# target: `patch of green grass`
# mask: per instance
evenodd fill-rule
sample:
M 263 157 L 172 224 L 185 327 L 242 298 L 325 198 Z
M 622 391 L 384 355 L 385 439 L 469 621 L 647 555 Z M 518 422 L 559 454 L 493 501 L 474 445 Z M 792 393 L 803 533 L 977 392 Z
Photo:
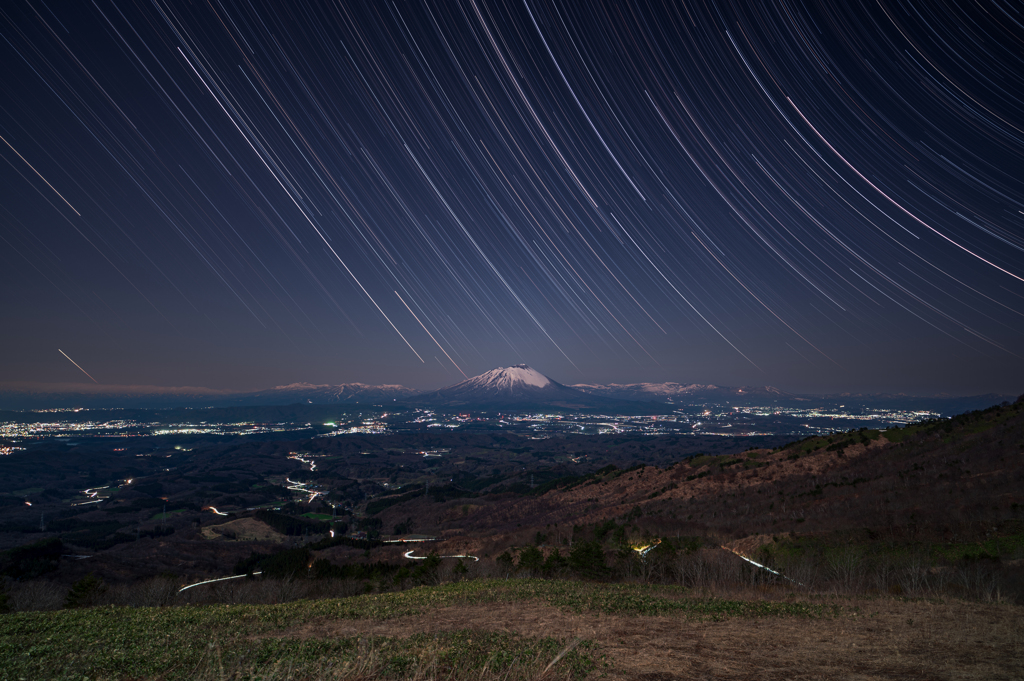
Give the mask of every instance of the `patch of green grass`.
M 703 466 L 715 463 L 718 461 L 718 457 L 710 455 L 701 455 L 690 458 L 686 462 L 691 468 L 699 468 Z
M 913 425 L 908 425 L 902 428 L 896 427 L 888 429 L 882 432 L 888 441 L 895 443 L 899 443 L 918 432 L 920 428 Z
M 938 544 L 933 547 L 932 554 L 937 558 L 951 562 L 963 559 L 968 560 L 1004 558 L 1015 558 L 1024 553 L 1024 533 L 1017 533 L 1008 535 L 992 537 L 983 542 Z
M 310 518 L 316 520 L 329 521 L 333 519 L 333 515 L 328 514 L 308 512 L 303 514 L 302 513 L 302 517 Z
M 189 509 L 177 509 L 175 510 L 167 511 L 166 513 L 162 512 L 154 514 L 149 520 L 164 520 L 171 516 L 183 513 Z
M 829 445 L 831 441 L 825 437 L 817 436 L 813 436 L 806 439 L 784 445 L 780 451 L 786 451 L 788 460 L 794 460 L 810 454 Z
M 805 454 L 827 446 L 829 443 L 828 439 L 816 436 L 804 440 L 799 443 L 798 444 L 800 452 Z
M 33 487 L 19 490 L 16 490 L 11 493 L 12 496 L 21 497 L 38 494 L 40 494 L 45 489 L 42 487 Z
M 922 559 L 933 565 L 952 564 L 962 560 L 995 559 L 1014 559 L 1024 554 L 1024 533 L 1005 530 L 1001 533 L 982 542 L 905 542 L 895 543 L 885 540 L 864 538 L 845 533 L 829 535 L 787 538 L 765 545 L 762 550 L 781 564 L 808 556 L 815 556 L 825 561 L 837 554 L 853 552 L 865 563 L 887 561 L 897 565 L 902 564 L 912 558 Z
M 731 617 L 835 617 L 840 612 L 837 606 L 794 602 L 742 601 L 691 597 L 680 587 L 536 580 L 476 580 L 434 587 L 421 587 L 401 592 L 273 605 L 220 605 L 155 608 L 102 607 L 87 609 L 8 614 L 0 618 L 0 679 L 37 678 L 130 678 L 160 676 L 169 679 L 187 678 L 216 655 L 222 664 L 236 670 L 253 663 L 261 668 L 280 663 L 297 669 L 331 660 L 356 664 L 358 639 L 291 639 L 286 630 L 308 622 L 343 619 L 386 620 L 452 606 L 537 600 L 574 613 L 591 612 L 629 616 L 674 615 L 703 620 L 719 620 Z M 401 677 L 433 654 L 433 664 L 449 665 L 453 669 L 482 669 L 485 663 L 492 672 L 514 659 L 550 662 L 565 643 L 557 639 L 527 639 L 499 633 L 455 632 L 377 641 L 378 666 L 373 675 Z M 560 662 L 562 672 L 579 679 L 592 667 L 589 645 L 582 644 Z

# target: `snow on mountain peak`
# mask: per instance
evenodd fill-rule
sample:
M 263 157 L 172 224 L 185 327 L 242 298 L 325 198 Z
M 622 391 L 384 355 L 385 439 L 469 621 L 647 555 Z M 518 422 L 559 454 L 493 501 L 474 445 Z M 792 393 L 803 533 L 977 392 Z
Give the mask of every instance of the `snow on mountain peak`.
M 486 372 L 470 380 L 478 386 L 492 389 L 509 390 L 521 385 L 526 385 L 539 388 L 547 387 L 552 382 L 546 376 L 524 364 L 507 367 L 500 367 Z

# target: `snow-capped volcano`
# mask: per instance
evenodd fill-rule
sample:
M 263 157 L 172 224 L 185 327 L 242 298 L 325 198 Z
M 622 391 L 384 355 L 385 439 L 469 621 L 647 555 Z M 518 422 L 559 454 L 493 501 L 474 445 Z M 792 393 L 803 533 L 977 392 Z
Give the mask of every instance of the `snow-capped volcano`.
M 605 401 L 561 384 L 524 364 L 496 368 L 443 389 L 419 395 L 412 401 L 436 405 L 501 408 L 543 406 L 553 406 L 565 408 L 585 408 L 597 406 Z
M 499 367 L 467 380 L 457 385 L 471 386 L 498 391 L 506 390 L 513 391 L 522 386 L 530 386 L 538 388 L 543 388 L 553 383 L 550 379 L 525 364 L 508 367 Z

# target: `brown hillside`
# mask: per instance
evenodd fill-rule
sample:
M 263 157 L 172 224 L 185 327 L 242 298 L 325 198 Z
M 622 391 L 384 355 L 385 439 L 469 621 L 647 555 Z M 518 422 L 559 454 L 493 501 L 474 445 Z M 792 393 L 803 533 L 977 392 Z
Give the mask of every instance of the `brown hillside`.
M 436 504 L 421 496 L 380 513 L 384 529 L 411 518 L 417 531 L 451 537 L 458 531 L 461 546 L 488 553 L 531 542 L 538 531 L 547 535 L 549 544 L 568 544 L 574 527 L 627 516 L 637 529 L 664 536 L 691 535 L 713 537 L 724 543 L 752 535 L 805 534 L 866 531 L 870 536 L 933 541 L 978 541 L 997 528 L 1024 518 L 1024 401 L 1012 405 L 888 431 L 856 431 L 800 441 L 777 450 L 752 450 L 736 456 L 692 458 L 665 469 L 648 466 L 606 473 L 536 496 L 495 495 Z

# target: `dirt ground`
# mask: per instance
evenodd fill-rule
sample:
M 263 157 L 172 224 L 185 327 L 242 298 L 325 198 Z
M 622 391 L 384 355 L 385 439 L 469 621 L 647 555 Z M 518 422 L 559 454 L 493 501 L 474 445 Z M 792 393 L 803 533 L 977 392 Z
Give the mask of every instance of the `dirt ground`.
M 845 614 L 835 618 L 813 619 L 790 617 L 752 619 L 734 618 L 719 622 L 699 622 L 677 617 L 625 617 L 588 613 L 577 615 L 537 602 L 443 608 L 428 614 L 385 621 L 330 620 L 307 624 L 279 635 L 284 637 L 321 638 L 364 635 L 405 637 L 419 632 L 470 629 L 510 631 L 527 636 L 579 637 L 596 641 L 612 666 L 596 668 L 589 678 L 661 680 L 677 679 L 837 679 L 863 681 L 886 679 L 958 680 L 963 679 L 1024 679 L 1024 607 L 1004 605 L 983 605 L 959 602 L 905 602 L 883 599 L 843 600 Z

